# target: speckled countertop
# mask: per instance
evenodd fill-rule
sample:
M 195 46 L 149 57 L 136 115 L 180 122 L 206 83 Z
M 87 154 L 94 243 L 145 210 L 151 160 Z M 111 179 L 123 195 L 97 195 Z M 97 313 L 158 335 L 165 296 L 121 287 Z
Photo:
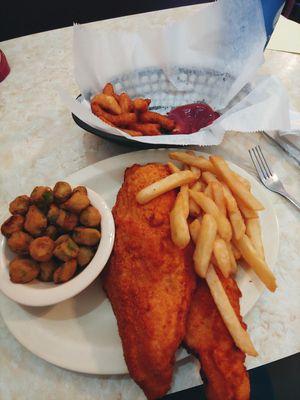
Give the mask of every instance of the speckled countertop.
M 1 42 L 0 47 L 8 58 L 12 71 L 6 80 L 0 84 L 0 216 L 6 213 L 8 202 L 16 195 L 29 192 L 33 184 L 52 183 L 88 165 L 111 156 L 131 151 L 131 148 L 106 142 L 80 129 L 73 121 L 68 111 L 61 102 L 56 89 L 59 84 L 75 96 L 79 93 L 73 75 L 72 48 L 72 27 Z M 265 292 L 246 318 L 250 334 L 259 353 L 259 358 L 246 360 L 248 368 L 264 364 L 300 351 L 300 268 L 299 259 L 300 237 L 298 233 L 300 226 L 300 215 L 293 206 L 277 195 L 270 194 L 278 218 L 280 230 L 280 245 L 276 271 L 278 289 L 275 294 Z M 116 377 L 91 376 L 67 371 L 52 365 L 33 355 L 21 346 L 8 331 L 0 316 L 0 399 L 5 400 L 78 399 L 133 400 L 144 400 L 143 394 L 128 376 Z M 299 169 L 283 152 L 258 134 L 242 134 L 231 132 L 226 135 L 221 147 L 208 149 L 212 152 L 216 151 L 255 175 L 246 150 L 255 144 L 260 143 L 277 173 L 294 196 L 300 200 Z M 300 55 L 266 50 L 266 61 L 261 71 L 277 75 L 288 90 L 293 108 L 300 111 Z M 197 362 L 189 359 L 177 365 L 172 390 L 177 391 L 199 383 Z M 95 29 L 112 29 L 117 26 L 145 26 L 149 21 L 149 15 L 140 15 L 88 24 Z M 191 8 L 170 10 L 161 13 L 151 13 L 153 23 L 160 23 L 165 18 L 179 18 L 183 13 L 191 12 Z

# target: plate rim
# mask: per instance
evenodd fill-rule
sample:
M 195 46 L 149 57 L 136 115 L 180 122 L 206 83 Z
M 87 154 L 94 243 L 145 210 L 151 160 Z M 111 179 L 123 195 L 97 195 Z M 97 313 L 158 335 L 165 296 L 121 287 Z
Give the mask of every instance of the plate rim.
M 48 352 L 43 353 L 37 350 L 26 342 L 18 332 L 3 316 L 2 307 L 0 309 L 3 320 L 11 334 L 28 350 L 42 359 L 59 367 L 76 372 L 100 375 L 124 375 L 128 374 L 128 371 L 116 371 L 114 368 L 110 370 L 107 368 L 100 373 L 100 369 L 97 370 L 77 367 L 74 363 L 70 366 L 64 359 L 56 360 L 46 353 Z M 104 159 L 79 170 L 64 179 L 73 184 L 80 182 L 82 175 L 85 175 L 86 171 L 89 170 L 89 179 L 91 179 L 101 172 L 101 166 L 111 163 L 113 166 L 115 160 L 125 159 L 142 152 L 151 152 L 155 153 L 158 151 L 167 153 L 173 149 L 159 148 L 161 149 L 153 149 L 139 150 L 132 152 L 128 152 Z M 277 215 L 271 202 L 268 197 L 270 195 L 266 189 L 256 181 L 254 177 L 245 170 L 234 163 L 226 159 L 230 166 L 233 166 L 236 171 L 241 171 L 244 176 L 250 178 L 250 180 L 255 181 L 256 186 L 265 196 L 268 208 L 272 215 L 276 226 L 276 242 L 274 247 L 276 250 L 274 253 L 273 262 L 270 268 L 274 269 L 278 258 L 279 246 L 279 227 Z M 263 285 L 260 292 L 248 311 L 246 313 L 250 311 L 259 299 L 265 289 Z M 196 154 L 208 156 L 211 154 L 201 151 L 196 151 Z M 185 357 L 190 357 L 187 353 Z M 178 148 L 173 150 L 178 151 Z M 141 159 L 141 165 L 143 162 Z

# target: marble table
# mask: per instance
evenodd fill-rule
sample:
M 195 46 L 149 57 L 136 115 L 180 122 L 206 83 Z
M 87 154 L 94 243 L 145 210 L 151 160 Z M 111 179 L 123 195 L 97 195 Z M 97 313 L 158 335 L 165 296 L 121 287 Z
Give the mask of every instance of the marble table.
M 0 84 L 0 216 L 7 212 L 7 203 L 18 194 L 30 192 L 33 184 L 52 183 L 86 166 L 111 156 L 127 152 L 134 149 L 105 141 L 86 132 L 75 125 L 68 111 L 63 105 L 57 93 L 57 85 L 63 86 L 75 97 L 79 92 L 73 76 L 72 47 L 72 27 L 27 36 L 0 43 L 0 47 L 5 53 L 11 66 L 11 73 L 5 81 Z M 248 368 L 264 364 L 298 352 L 300 348 L 300 268 L 299 259 L 300 237 L 300 215 L 294 207 L 278 195 L 269 193 L 277 214 L 280 230 L 280 244 L 279 255 L 275 271 L 279 287 L 274 295 L 266 291 L 246 317 L 250 334 L 259 353 L 257 358 L 246 359 Z M 40 359 L 23 348 L 9 332 L 0 317 L 0 400 L 25 399 L 38 400 L 42 398 L 59 400 L 64 399 L 143 400 L 144 395 L 128 376 L 92 376 L 71 372 L 54 366 Z M 209 152 L 217 152 L 242 167 L 255 177 L 255 172 L 247 153 L 248 148 L 260 143 L 272 165 L 291 193 L 300 200 L 299 168 L 279 149 L 259 134 L 228 132 L 219 148 L 210 147 Z M 266 50 L 262 71 L 279 77 L 288 91 L 292 106 L 300 112 L 300 55 Z M 193 12 L 193 6 L 156 13 L 127 17 L 88 24 L 94 29 L 113 29 L 118 26 L 132 29 L 162 23 L 165 18 L 176 19 L 186 13 Z M 200 383 L 198 363 L 190 358 L 176 366 L 172 391 L 180 390 Z

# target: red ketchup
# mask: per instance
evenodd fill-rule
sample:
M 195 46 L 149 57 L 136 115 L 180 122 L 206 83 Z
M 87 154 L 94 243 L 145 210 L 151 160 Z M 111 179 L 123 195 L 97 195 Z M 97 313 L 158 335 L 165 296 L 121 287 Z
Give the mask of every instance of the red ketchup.
M 172 110 L 167 114 L 169 118 L 175 121 L 176 126 L 172 133 L 175 134 L 188 134 L 196 132 L 202 128 L 209 125 L 221 115 L 216 112 L 208 105 L 204 103 L 195 103 L 177 107 Z
M 0 50 L 0 82 L 2 82 L 6 77 L 9 73 L 10 72 L 10 68 L 8 64 L 7 60 L 4 53 Z

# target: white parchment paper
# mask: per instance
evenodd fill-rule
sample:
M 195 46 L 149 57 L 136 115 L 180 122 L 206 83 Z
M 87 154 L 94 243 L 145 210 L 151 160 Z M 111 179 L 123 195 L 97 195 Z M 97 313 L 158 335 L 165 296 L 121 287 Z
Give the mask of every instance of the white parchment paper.
M 243 132 L 266 130 L 290 130 L 288 100 L 287 94 L 279 81 L 273 77 L 255 77 L 256 72 L 263 61 L 263 51 L 266 39 L 260 0 L 220 0 L 202 8 L 178 22 L 169 21 L 152 29 L 141 29 L 137 31 L 128 31 L 122 30 L 95 32 L 78 25 L 74 25 L 74 53 L 75 77 L 84 99 L 83 103 L 76 101 L 65 92 L 61 93 L 64 102 L 77 117 L 92 126 L 114 135 L 122 135 L 130 139 L 145 143 L 191 145 L 212 145 L 221 143 L 226 130 L 235 130 Z M 137 137 L 133 138 L 120 130 L 109 126 L 91 113 L 89 101 L 92 96 L 101 90 L 107 82 L 112 82 L 117 92 L 125 91 L 132 97 L 147 97 L 153 99 L 149 108 L 165 114 L 173 107 L 203 100 L 222 113 L 221 117 L 208 127 L 189 135 L 169 135 Z

